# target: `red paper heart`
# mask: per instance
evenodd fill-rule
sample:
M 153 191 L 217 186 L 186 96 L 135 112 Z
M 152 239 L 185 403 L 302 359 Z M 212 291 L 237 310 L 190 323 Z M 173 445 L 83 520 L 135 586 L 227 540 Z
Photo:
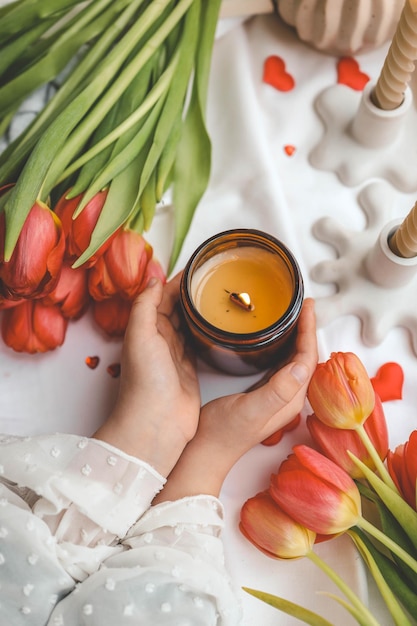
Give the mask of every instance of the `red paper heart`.
M 360 91 L 362 90 L 370 79 L 369 76 L 361 71 L 358 63 L 353 57 L 344 57 L 338 60 L 337 71 L 338 76 L 337 81 L 339 84 L 343 84 L 355 90 Z
M 374 389 L 381 399 L 383 401 L 402 399 L 402 390 L 404 379 L 404 375 L 402 367 L 398 363 L 392 362 L 387 362 L 379 368 L 375 376 L 371 380 Z
M 280 442 L 284 434 L 296 428 L 300 422 L 301 418 L 301 414 L 297 414 L 295 418 L 285 426 L 278 430 L 274 433 L 262 441 L 262 445 L 267 446 L 271 446 L 275 445 Z
M 294 78 L 285 70 L 285 63 L 283 59 L 275 55 L 267 57 L 264 63 L 263 74 L 263 82 L 264 82 L 272 86 L 279 91 L 289 91 L 293 89 L 295 85 Z
M 120 363 L 112 363 L 106 368 L 107 372 L 110 376 L 114 378 L 118 378 L 120 375 L 121 370 L 121 366 Z
M 288 156 L 292 156 L 295 152 L 296 151 L 296 147 L 290 144 L 288 144 L 284 146 L 284 150 L 285 152 Z
M 91 369 L 95 369 L 98 365 L 100 360 L 98 356 L 88 356 L 85 358 L 85 362 L 87 366 Z

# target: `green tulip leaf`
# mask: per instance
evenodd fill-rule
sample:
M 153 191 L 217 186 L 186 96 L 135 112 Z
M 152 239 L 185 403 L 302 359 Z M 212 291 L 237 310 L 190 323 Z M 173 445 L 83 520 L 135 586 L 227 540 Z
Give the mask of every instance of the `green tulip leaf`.
M 345 600 L 336 595 L 329 592 L 320 592 L 324 595 L 334 600 L 349 612 L 355 619 L 359 626 L 380 626 L 376 619 L 372 618 L 370 619 L 363 615 L 362 611 L 357 607 L 350 604 Z M 405 623 L 404 626 L 408 626 Z
M 20 68 L 23 62 L 22 58 L 27 50 L 32 48 L 32 44 L 37 41 L 41 36 L 55 21 L 55 19 L 43 20 L 43 21 L 35 25 L 32 29 L 25 31 L 20 35 L 5 45 L 1 47 L 0 62 L 0 75 L 4 84 L 5 79 L 2 75 L 6 73 L 6 70 L 9 75 L 13 62 L 18 61 Z
M 59 15 L 78 4 L 79 0 L 20 0 L 4 6 L 0 8 L 0 38 L 2 42 L 25 29 L 31 27 L 33 23 L 39 20 L 46 19 L 52 16 Z
M 28 95 L 41 85 L 48 82 L 60 73 L 74 56 L 85 41 L 93 38 L 100 34 L 110 23 L 106 12 L 101 15 L 102 10 L 113 0 L 97 0 L 88 6 L 79 14 L 72 18 L 71 22 L 67 22 L 59 35 L 54 33 L 52 42 L 42 54 L 42 50 L 47 45 L 41 38 L 40 42 L 41 48 L 38 60 L 34 51 L 35 62 L 30 63 L 27 69 L 11 79 L 0 88 L 0 111 L 6 114 L 11 106 L 13 111 Z
M 378 551 L 366 535 L 359 529 L 348 531 L 373 577 L 384 601 L 395 623 L 399 626 L 411 626 L 411 623 L 401 607 L 399 600 L 404 607 L 409 611 L 411 615 L 417 615 L 417 596 L 401 578 L 400 573 L 393 562 L 385 555 Z
M 183 31 L 177 52 L 178 56 L 176 71 L 176 80 L 171 82 L 163 109 L 157 125 L 152 145 L 142 171 L 140 190 L 144 189 L 147 184 L 149 178 L 155 170 L 158 161 L 165 148 L 166 143 L 177 120 L 182 118 L 183 110 L 192 71 L 198 43 L 198 29 L 200 14 L 200 3 L 195 0 L 185 18 Z
M 72 154 L 74 144 L 78 145 L 81 140 L 79 126 L 69 145 L 69 136 L 104 90 L 114 77 L 136 44 L 138 37 L 157 19 L 162 7 L 168 4 L 170 0 L 154 0 L 141 17 L 111 51 L 100 66 L 100 70 L 86 86 L 85 88 L 50 125 L 35 146 L 21 174 L 5 207 L 8 225 L 5 244 L 5 260 L 10 258 L 24 222 L 32 206 L 41 192 L 47 197 L 52 190 L 43 186 L 44 180 L 53 163 L 55 167 L 57 157 L 66 159 L 68 154 Z M 181 0 L 157 32 L 139 54 L 140 59 L 135 59 L 135 71 L 140 63 L 144 65 L 180 18 L 192 0 Z M 132 60 L 107 92 L 105 100 L 96 112 L 97 116 L 95 120 L 88 119 L 89 131 L 93 122 L 96 127 L 127 87 L 132 76 Z
M 78 208 L 76 214 L 82 211 L 87 202 L 116 176 L 128 166 L 130 162 L 138 156 L 146 142 L 153 137 L 160 112 L 164 104 L 164 95 L 172 76 L 175 65 L 175 58 L 172 64 L 161 77 L 142 103 L 123 124 L 124 130 L 119 132 L 117 128 L 110 133 L 115 135 L 115 139 L 120 137 L 124 131 L 131 140 L 116 155 L 112 155 L 111 160 L 99 171 L 89 187 L 85 192 L 83 199 Z M 107 145 L 108 138 L 102 142 Z M 125 144 L 126 134 L 122 141 Z M 146 121 L 142 122 L 146 114 Z M 135 125 L 139 123 L 139 130 Z
M 126 169 L 113 179 L 109 187 L 107 196 L 96 225 L 91 237 L 90 243 L 88 247 L 73 265 L 74 269 L 78 267 L 88 260 L 115 231 L 126 222 L 131 215 L 134 207 L 138 189 L 138 180 L 137 171 L 140 171 L 143 162 L 143 158 L 140 154 L 135 161 L 134 159 Z
M 414 547 L 417 549 L 417 512 L 413 510 L 403 498 L 389 487 L 371 470 L 361 461 L 352 454 L 348 452 L 349 455 L 355 463 L 361 470 L 372 487 L 409 537 Z
M 91 80 L 91 76 L 96 70 L 96 65 L 108 52 L 110 47 L 123 29 L 130 21 L 134 12 L 144 0 L 135 0 L 128 4 L 121 15 L 114 11 L 114 5 L 105 11 L 112 11 L 113 20 L 117 17 L 117 27 L 107 28 L 99 39 L 91 45 L 85 55 L 80 58 L 53 97 L 38 114 L 34 120 L 6 149 L 0 156 L 0 180 L 12 180 L 21 170 L 30 152 L 45 132 L 51 123 L 86 86 L 86 82 Z M 127 4 L 129 0 L 124 0 L 123 5 Z M 120 0 L 116 6 L 120 7 Z
M 373 502 L 378 513 L 381 526 L 383 532 L 405 550 L 410 553 L 413 557 L 417 557 L 417 553 L 408 535 L 404 530 L 394 515 L 390 511 L 377 494 L 358 481 L 357 486 L 362 496 Z
M 192 92 L 175 161 L 173 181 L 173 202 L 175 210 L 175 223 L 174 244 L 169 265 L 169 272 L 173 269 L 178 257 L 196 209 L 208 185 L 211 169 L 211 142 L 205 124 L 205 107 L 207 96 L 207 89 L 211 55 L 220 6 L 220 0 L 213 0 L 209 3 L 203 3 L 200 21 L 200 34 Z
M 311 626 L 334 626 L 329 621 L 317 614 L 296 604 L 274 595 L 261 591 L 245 587 L 241 588 L 249 594 L 257 598 L 273 607 Z

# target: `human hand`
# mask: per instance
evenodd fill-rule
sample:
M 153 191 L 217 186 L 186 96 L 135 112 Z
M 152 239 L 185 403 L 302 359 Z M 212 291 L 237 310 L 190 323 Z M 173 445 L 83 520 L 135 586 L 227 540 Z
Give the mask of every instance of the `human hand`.
M 93 436 L 106 441 L 128 453 L 148 462 L 163 475 L 167 475 L 175 464 L 187 442 L 195 435 L 200 409 L 200 392 L 192 354 L 188 352 L 180 327 L 179 315 L 176 308 L 179 292 L 180 274 L 163 286 L 159 280 L 151 280 L 149 284 L 133 303 L 122 351 L 120 389 L 115 408 L 107 421 Z
M 314 305 L 313 299 L 306 299 L 299 319 L 296 344 L 296 353 L 291 362 L 277 371 L 261 386 L 248 392 L 234 394 L 212 400 L 202 408 L 197 432 L 194 438 L 185 449 L 164 490 L 157 496 L 157 501 L 204 493 L 218 495 L 223 482 L 231 468 L 243 454 L 292 420 L 303 407 L 309 382 L 318 361 Z

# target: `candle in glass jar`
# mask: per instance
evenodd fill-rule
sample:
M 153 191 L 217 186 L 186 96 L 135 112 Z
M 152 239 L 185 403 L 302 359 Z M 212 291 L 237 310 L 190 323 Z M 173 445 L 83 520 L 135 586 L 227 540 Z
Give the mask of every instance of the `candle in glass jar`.
M 297 323 L 302 306 L 304 290 L 302 277 L 297 262 L 291 252 L 283 243 L 266 233 L 250 229 L 236 229 L 220 233 L 212 237 L 199 246 L 189 260 L 182 275 L 180 291 L 180 302 L 189 337 L 199 357 L 216 368 L 231 374 L 242 375 L 256 373 L 285 362 L 294 349 Z
M 212 257 L 196 270 L 191 279 L 191 296 L 197 310 L 209 323 L 220 329 L 234 333 L 253 333 L 271 326 L 285 313 L 291 301 L 293 290 L 292 280 L 287 267 L 279 256 L 261 248 L 251 247 L 242 247 L 223 251 Z M 249 306 L 240 305 L 236 297 L 246 293 L 249 297 Z

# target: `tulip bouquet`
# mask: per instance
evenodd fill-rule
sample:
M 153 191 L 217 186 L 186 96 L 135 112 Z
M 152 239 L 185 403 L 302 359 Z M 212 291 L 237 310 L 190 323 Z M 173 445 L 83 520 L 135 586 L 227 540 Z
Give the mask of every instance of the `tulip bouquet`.
M 19 352 L 35 353 L 49 351 L 63 344 L 69 320 L 79 319 L 91 305 L 95 322 L 107 336 L 116 337 L 123 335 L 127 324 L 132 302 L 153 275 L 165 280 L 164 271 L 153 255 L 152 248 L 141 234 L 121 226 L 82 267 L 72 268 L 74 260 L 88 243 L 90 236 L 106 198 L 107 190 L 96 195 L 77 218 L 73 219 L 74 201 L 61 197 L 53 212 L 46 204 L 36 201 L 26 219 L 9 262 L 0 262 L 0 309 L 3 309 L 1 331 L 5 344 Z M 0 214 L 0 260 L 4 257 L 5 215 Z
M 272 477 L 268 488 L 246 501 L 241 510 L 240 530 L 255 546 L 270 557 L 280 559 L 308 557 L 327 574 L 344 594 L 344 598 L 332 596 L 344 606 L 361 626 L 379 626 L 378 622 L 361 600 L 346 584 L 314 551 L 315 544 L 346 532 L 354 542 L 376 583 L 395 624 L 401 626 L 416 624 L 417 607 L 417 430 L 413 431 L 408 441 L 393 451 L 389 450 L 387 427 L 381 402 L 363 365 L 356 355 L 351 353 L 333 353 L 327 362 L 319 364 L 309 386 L 308 398 L 314 413 L 306 418 L 315 447 L 297 444 Z M 244 588 L 247 592 L 313 626 L 330 626 L 329 622 L 319 615 L 275 595 L 252 589 Z
M 0 156 L 0 186 L 7 186 L 0 198 L 0 211 L 5 217 L 2 263 L 10 261 L 26 219 L 35 203 L 53 207 L 62 195 L 73 202 L 73 218 L 78 217 L 98 194 L 106 190 L 106 196 L 87 245 L 73 263 L 80 267 L 123 225 L 141 234 L 150 227 L 156 206 L 168 189 L 172 189 L 175 212 L 175 234 L 171 260 L 171 268 L 179 253 L 196 207 L 207 186 L 210 170 L 210 141 L 205 125 L 205 105 L 212 47 L 221 1 L 216 0 L 17 0 L 0 7 L 0 137 L 5 133 L 20 104 L 39 87 L 54 80 L 60 86 L 45 107 Z
M 57 89 L 46 105 L 0 155 L 0 309 L 4 309 L 2 316 L 2 335 L 6 344 L 18 351 L 43 352 L 63 344 L 68 319 L 78 319 L 92 303 L 95 321 L 111 336 L 123 334 L 132 300 L 152 274 L 166 278 L 143 234 L 151 226 L 156 206 L 170 189 L 175 209 L 175 231 L 170 267 L 175 263 L 196 207 L 207 185 L 210 171 L 210 140 L 206 130 L 204 113 L 212 47 L 221 1 L 213 0 L 27 0 L 6 1 L 0 8 L 0 138 L 8 133 L 8 127 L 22 103 L 41 86 L 53 83 Z

